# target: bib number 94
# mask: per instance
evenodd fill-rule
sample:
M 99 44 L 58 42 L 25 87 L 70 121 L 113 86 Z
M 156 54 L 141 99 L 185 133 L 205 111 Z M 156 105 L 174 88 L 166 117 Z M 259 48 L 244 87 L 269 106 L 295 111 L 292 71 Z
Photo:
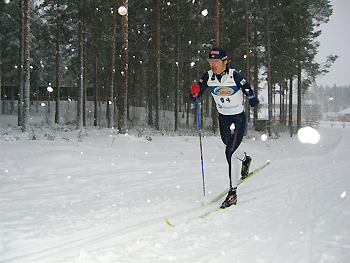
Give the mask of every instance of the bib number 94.
M 226 102 L 230 103 L 231 102 L 230 98 L 225 98 L 227 99 L 223 98 L 220 98 L 221 103 L 225 103 Z

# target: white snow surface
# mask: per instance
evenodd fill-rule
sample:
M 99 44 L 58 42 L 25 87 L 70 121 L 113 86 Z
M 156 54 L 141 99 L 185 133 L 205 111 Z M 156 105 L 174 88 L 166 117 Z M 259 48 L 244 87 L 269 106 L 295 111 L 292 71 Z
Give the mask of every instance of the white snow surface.
M 221 201 L 214 205 L 202 206 L 201 202 L 206 204 L 229 186 L 223 143 L 219 136 L 202 137 L 204 157 L 206 196 L 203 196 L 199 143 L 199 137 L 154 135 L 151 141 L 130 135 L 117 135 L 114 130 L 87 128 L 86 135 L 80 143 L 77 138 L 78 131 L 55 130 L 55 140 L 44 139 L 45 130 L 36 129 L 40 140 L 28 140 L 28 133 L 22 133 L 16 128 L 8 129 L 3 122 L 0 131 L 0 263 L 51 262 L 206 262 L 249 263 L 325 262 L 350 263 L 350 204 L 350 124 L 343 128 L 342 123 L 322 123 L 316 128 L 322 137 L 317 145 L 299 143 L 297 136 L 282 135 L 277 140 L 243 139 L 240 149 L 252 156 L 251 171 L 271 159 L 271 164 L 238 187 L 238 205 L 214 212 L 203 218 L 199 216 L 220 206 Z M 172 227 L 166 224 L 165 217 L 176 226 Z

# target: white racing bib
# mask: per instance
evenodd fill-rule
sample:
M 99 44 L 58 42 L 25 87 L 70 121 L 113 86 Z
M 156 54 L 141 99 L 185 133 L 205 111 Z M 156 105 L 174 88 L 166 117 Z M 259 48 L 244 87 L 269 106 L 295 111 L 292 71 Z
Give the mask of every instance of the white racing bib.
M 208 71 L 209 77 L 207 84 L 209 87 L 212 95 L 215 101 L 218 112 L 224 115 L 233 115 L 241 113 L 244 110 L 243 105 L 243 93 L 241 89 L 237 87 L 237 85 L 234 80 L 233 75 L 234 69 L 230 69 L 229 74 L 223 75 L 220 83 L 214 75 L 212 71 Z

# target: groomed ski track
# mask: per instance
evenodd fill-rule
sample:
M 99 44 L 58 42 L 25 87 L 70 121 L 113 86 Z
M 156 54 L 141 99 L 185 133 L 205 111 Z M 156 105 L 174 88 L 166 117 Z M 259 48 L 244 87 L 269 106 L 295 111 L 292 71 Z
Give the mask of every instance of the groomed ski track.
M 78 152 L 84 152 L 85 163 L 69 169 L 59 169 L 44 163 L 30 167 L 18 164 L 22 157 L 10 147 L 1 154 L 1 167 L 8 172 L 0 174 L 3 183 L 0 189 L 1 205 L 1 236 L 0 263 L 25 262 L 270 262 L 349 262 L 350 240 L 349 226 L 350 212 L 350 127 L 342 128 L 341 124 L 333 126 L 324 123 L 318 127 L 322 139 L 317 145 L 301 144 L 296 138 L 285 135 L 278 139 L 265 142 L 245 139 L 241 147 L 253 157 L 252 170 L 268 159 L 272 159 L 270 165 L 238 187 L 238 205 L 212 213 L 202 219 L 197 217 L 218 207 L 221 202 L 203 207 L 200 202 L 207 203 L 227 187 L 227 170 L 220 138 L 203 137 L 204 162 L 207 196 L 203 198 L 198 145 L 198 138 L 184 137 L 155 137 L 152 142 L 140 139 L 129 138 L 128 147 L 138 148 L 141 152 L 134 154 L 121 149 L 108 149 L 104 156 L 110 163 L 119 153 L 122 163 L 114 162 L 113 168 L 86 167 L 86 163 L 90 163 L 106 149 L 100 150 L 100 137 L 95 137 L 96 145 L 80 145 Z M 57 143 L 54 151 L 50 152 L 50 158 L 68 161 L 70 148 Z M 48 150 L 47 144 L 27 151 L 35 158 L 37 151 Z M 169 227 L 165 221 L 166 216 L 176 227 Z M 123 143 L 123 138 L 118 137 L 115 143 Z M 23 141 L 21 147 L 25 147 L 28 142 Z M 67 180 L 67 170 L 70 176 Z

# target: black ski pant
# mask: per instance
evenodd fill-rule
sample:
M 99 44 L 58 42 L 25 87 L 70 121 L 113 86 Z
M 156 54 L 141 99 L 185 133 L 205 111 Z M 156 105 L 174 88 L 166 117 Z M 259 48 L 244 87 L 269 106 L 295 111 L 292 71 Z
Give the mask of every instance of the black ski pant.
M 241 143 L 245 132 L 246 126 L 246 116 L 244 112 L 234 115 L 225 115 L 219 114 L 219 126 L 221 138 L 223 142 L 226 146 L 225 152 L 227 161 L 229 166 L 229 171 L 230 187 L 232 187 L 231 176 L 231 159 L 233 154 L 237 149 Z M 234 127 L 231 125 L 234 124 Z

